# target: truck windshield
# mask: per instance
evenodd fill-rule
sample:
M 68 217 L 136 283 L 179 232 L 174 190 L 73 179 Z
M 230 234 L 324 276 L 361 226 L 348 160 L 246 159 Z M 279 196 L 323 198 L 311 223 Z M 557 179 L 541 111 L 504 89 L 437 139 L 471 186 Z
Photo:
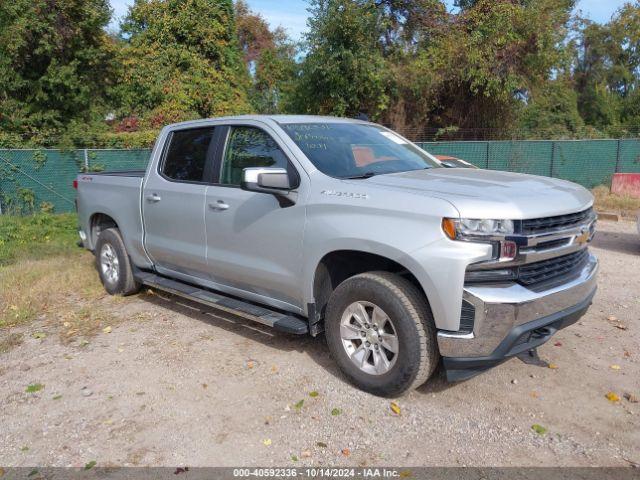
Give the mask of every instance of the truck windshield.
M 388 130 L 376 125 L 351 123 L 294 123 L 281 125 L 297 145 L 320 171 L 332 177 L 345 178 L 366 178 L 376 175 L 439 167 L 440 165 L 425 152 Z

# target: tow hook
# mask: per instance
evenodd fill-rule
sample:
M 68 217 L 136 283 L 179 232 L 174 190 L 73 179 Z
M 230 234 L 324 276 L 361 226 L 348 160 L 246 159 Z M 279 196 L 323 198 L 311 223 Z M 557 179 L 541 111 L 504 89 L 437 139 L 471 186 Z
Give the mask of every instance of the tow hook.
M 540 358 L 536 348 L 518 354 L 517 356 L 520 360 L 529 365 L 540 366 L 545 368 L 549 366 L 548 362 L 545 361 Z

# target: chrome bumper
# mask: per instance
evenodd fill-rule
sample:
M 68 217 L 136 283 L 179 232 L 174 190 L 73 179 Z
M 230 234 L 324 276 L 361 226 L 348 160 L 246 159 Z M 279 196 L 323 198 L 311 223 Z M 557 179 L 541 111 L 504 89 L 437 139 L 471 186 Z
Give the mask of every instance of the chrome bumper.
M 463 297 L 475 307 L 474 327 L 472 333 L 462 334 L 454 332 L 439 331 L 437 336 L 440 353 L 443 357 L 460 357 L 469 358 L 490 356 L 507 337 L 514 328 L 548 317 L 583 303 L 593 295 L 596 289 L 596 279 L 598 264 L 596 257 L 591 254 L 580 274 L 563 283 L 547 285 L 537 289 L 530 289 L 516 283 L 499 286 L 492 285 L 465 287 Z

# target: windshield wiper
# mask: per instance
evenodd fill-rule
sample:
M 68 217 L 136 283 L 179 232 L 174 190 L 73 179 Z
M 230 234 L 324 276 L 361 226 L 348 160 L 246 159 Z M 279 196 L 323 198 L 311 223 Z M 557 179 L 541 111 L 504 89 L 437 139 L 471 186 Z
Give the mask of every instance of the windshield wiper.
M 343 177 L 346 179 L 365 179 L 370 178 L 378 174 L 377 172 L 373 172 L 369 171 L 362 174 L 354 175 L 355 176 Z

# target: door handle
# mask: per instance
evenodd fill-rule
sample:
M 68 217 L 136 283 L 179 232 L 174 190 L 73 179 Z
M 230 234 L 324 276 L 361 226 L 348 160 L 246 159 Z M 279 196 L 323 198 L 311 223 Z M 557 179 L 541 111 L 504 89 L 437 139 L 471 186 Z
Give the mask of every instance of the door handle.
M 160 202 L 161 198 L 158 194 L 152 193 L 154 194 L 149 195 L 146 197 L 147 201 L 154 203 Z
M 209 203 L 209 207 L 214 210 L 218 210 L 223 211 L 229 209 L 229 205 L 222 200 L 219 200 L 215 203 Z

